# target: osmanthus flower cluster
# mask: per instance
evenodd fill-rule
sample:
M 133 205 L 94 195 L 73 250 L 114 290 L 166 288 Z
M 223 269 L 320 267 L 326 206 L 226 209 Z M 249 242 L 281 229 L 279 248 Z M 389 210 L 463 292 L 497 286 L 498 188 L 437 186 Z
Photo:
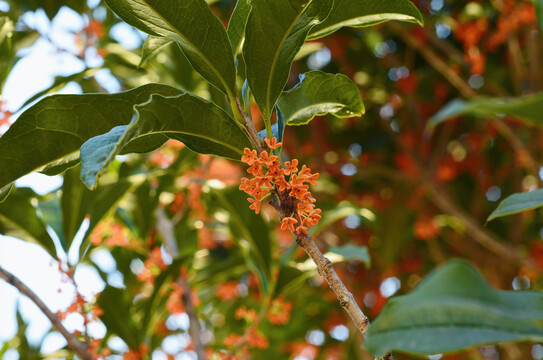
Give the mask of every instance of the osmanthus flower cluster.
M 266 137 L 265 142 L 270 152 L 264 150 L 258 154 L 257 150 L 245 148 L 244 155 L 241 160 L 250 166 L 246 171 L 254 177 L 249 178 L 242 178 L 239 189 L 252 196 L 247 200 L 251 203 L 250 207 L 258 214 L 261 208 L 262 201 L 272 195 L 276 195 L 280 207 L 288 216 L 283 216 L 281 229 L 303 234 L 307 234 L 309 228 L 317 224 L 321 217 L 321 209 L 316 208 L 314 204 L 315 200 L 311 195 L 308 184 L 315 185 L 319 176 L 318 172 L 314 174 L 304 164 L 299 171 L 298 166 L 298 160 L 286 161 L 282 167 L 278 156 L 272 154 L 273 150 L 279 148 L 282 144 L 274 136 L 271 140 Z

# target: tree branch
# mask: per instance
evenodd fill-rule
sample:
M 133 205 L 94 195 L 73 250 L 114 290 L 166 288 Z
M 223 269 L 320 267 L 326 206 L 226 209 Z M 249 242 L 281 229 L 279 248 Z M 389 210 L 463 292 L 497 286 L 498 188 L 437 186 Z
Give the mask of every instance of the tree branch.
M 36 294 L 15 276 L 0 266 L 0 278 L 8 283 L 18 289 L 20 293 L 26 296 L 35 303 L 38 308 L 45 314 L 52 324 L 62 335 L 66 339 L 68 347 L 76 353 L 81 358 L 85 360 L 93 360 L 93 357 L 87 351 L 87 346 L 79 340 L 70 332 L 66 329 L 57 317 L 43 302 Z

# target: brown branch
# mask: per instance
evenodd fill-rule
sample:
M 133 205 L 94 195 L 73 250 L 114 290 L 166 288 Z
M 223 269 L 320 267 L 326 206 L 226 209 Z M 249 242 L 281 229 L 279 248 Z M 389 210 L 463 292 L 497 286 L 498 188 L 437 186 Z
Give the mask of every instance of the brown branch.
M 15 276 L 0 266 L 0 278 L 8 283 L 18 289 L 20 293 L 26 296 L 35 303 L 38 308 L 45 314 L 55 328 L 60 332 L 67 342 L 67 346 L 77 354 L 81 358 L 85 360 L 92 360 L 93 358 L 91 354 L 87 352 L 87 346 L 79 340 L 70 332 L 66 329 L 57 317 L 30 288 L 29 288 Z
M 181 277 L 177 282 L 181 286 L 183 287 L 183 292 L 181 296 L 181 299 L 185 307 L 185 310 L 190 319 L 189 328 L 189 333 L 192 339 L 197 357 L 198 360 L 205 360 L 206 358 L 204 345 L 201 339 L 201 328 L 194 304 L 192 300 L 190 287 L 187 280 Z M 166 251 L 173 258 L 176 256 L 177 246 L 174 230 L 174 224 L 166 215 L 162 208 L 158 208 L 155 214 L 157 221 L 157 230 L 162 236 Z
M 346 287 L 337 274 L 334 269 L 331 262 L 328 258 L 324 257 L 320 250 L 318 249 L 310 235 L 302 235 L 295 233 L 297 244 L 304 249 L 316 265 L 319 274 L 328 282 L 329 286 L 335 293 L 341 305 L 349 315 L 360 332 L 365 335 L 369 325 L 369 321 L 356 302 L 352 294 Z
M 189 331 L 190 335 L 192 339 L 197 356 L 197 360 L 202 360 L 206 359 L 205 348 L 201 338 L 201 329 L 199 319 L 196 313 L 196 310 L 192 301 L 191 292 L 188 283 L 185 279 L 179 279 L 180 283 L 183 287 L 182 300 L 190 320 Z

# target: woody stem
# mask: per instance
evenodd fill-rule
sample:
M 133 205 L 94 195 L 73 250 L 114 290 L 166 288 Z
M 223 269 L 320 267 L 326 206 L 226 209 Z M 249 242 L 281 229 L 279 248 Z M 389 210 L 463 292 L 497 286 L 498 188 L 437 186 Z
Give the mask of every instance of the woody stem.
M 70 332 L 66 329 L 57 317 L 33 291 L 15 276 L 0 266 L 0 278 L 8 283 L 18 289 L 20 293 L 26 296 L 35 303 L 38 308 L 42 311 L 51 322 L 54 327 L 60 332 L 67 342 L 67 346 L 77 354 L 82 359 L 87 360 L 91 360 L 94 358 L 87 351 L 87 346 L 79 340 Z

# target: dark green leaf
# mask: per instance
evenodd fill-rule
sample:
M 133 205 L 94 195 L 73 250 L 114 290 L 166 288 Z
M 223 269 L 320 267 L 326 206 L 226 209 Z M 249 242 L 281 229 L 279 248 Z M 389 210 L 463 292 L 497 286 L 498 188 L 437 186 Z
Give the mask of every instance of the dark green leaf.
M 40 197 L 29 188 L 15 188 L 4 202 L 0 204 L 0 234 L 10 236 L 42 246 L 53 258 L 57 258 L 56 249 L 53 240 L 47 232 L 46 227 L 42 220 L 38 217 L 36 209 L 31 203 Z
M 79 178 L 80 166 L 69 169 L 64 175 L 64 179 L 62 189 L 62 195 L 61 200 L 63 224 L 62 229 L 68 250 L 85 217 L 88 214 L 91 200 L 95 195 L 83 185 Z
M 151 135 L 164 134 L 171 138 L 184 142 L 186 146 L 199 153 L 212 154 L 239 160 L 245 147 L 252 147 L 248 137 L 228 114 L 214 104 L 188 94 L 173 97 L 165 97 L 158 95 L 153 95 L 147 103 L 137 106 L 132 122 L 128 125 L 115 127 L 109 132 L 91 139 L 81 146 L 82 171 L 81 176 L 84 183 L 90 188 L 95 187 L 98 179 L 122 148 L 131 142 Z
M 312 29 L 309 39 L 316 39 L 330 34 L 336 31 L 342 27 L 351 27 L 356 28 L 374 25 L 391 20 L 397 20 L 423 24 L 423 19 L 421 14 L 417 8 L 408 0 L 388 0 L 384 1 L 366 0 L 334 0 L 334 7 L 327 19 L 323 22 Z
M 543 31 L 543 0 L 534 0 L 534 3 L 537 17 L 539 25 L 540 30 Z
M 484 117 L 501 117 L 505 115 L 516 117 L 528 123 L 535 124 L 541 126 L 543 125 L 543 113 L 541 110 L 543 106 L 543 92 L 542 92 L 515 98 L 479 98 L 467 101 L 458 99 L 454 100 L 449 103 L 437 113 L 431 117 L 428 123 L 428 127 L 432 128 L 441 123 L 457 115 L 468 115 Z
M 382 356 L 393 350 L 418 355 L 455 352 L 474 346 L 504 342 L 521 341 L 543 342 L 543 293 L 532 291 L 501 291 L 493 289 L 471 265 L 462 261 L 451 261 L 444 266 L 429 274 L 415 289 L 411 294 L 395 297 L 388 301 L 378 317 L 372 323 L 367 333 L 366 347 L 376 356 Z
M 157 93 L 167 95 L 179 95 L 179 90 L 168 86 L 157 84 L 148 84 L 129 91 L 115 94 L 55 95 L 45 98 L 24 112 L 0 139 L 0 163 L 3 167 L 0 173 L 0 188 L 28 173 L 77 151 L 84 142 L 90 138 L 107 132 L 116 126 L 128 124 L 133 114 L 133 105 L 147 101 L 152 93 Z
M 45 175 L 52 176 L 57 175 L 79 164 L 80 163 L 79 150 L 59 160 L 52 162 L 44 167 L 40 172 Z
M 62 248 L 64 252 L 68 252 L 69 248 L 68 244 L 64 236 L 63 229 L 63 218 L 61 209 L 61 205 L 60 192 L 56 191 L 39 198 L 37 206 L 41 215 L 43 222 L 51 228 L 57 236 L 60 242 Z
M 138 349 L 142 341 L 142 330 L 133 319 L 134 315 L 133 311 L 132 300 L 129 293 L 123 289 L 119 289 L 108 285 L 100 294 L 97 300 L 99 307 L 104 311 L 100 318 L 108 330 L 116 334 L 132 349 Z
M 326 18 L 332 7 L 333 0 L 287 0 L 283 1 L 269 0 L 255 0 L 251 2 L 252 10 L 247 21 L 245 41 L 243 47 L 243 53 L 246 64 L 247 79 L 252 92 L 263 116 L 266 126 L 270 130 L 270 117 L 273 108 L 288 79 L 292 61 L 302 45 L 311 29 Z
M 261 216 L 255 214 L 253 210 L 249 209 L 249 204 L 246 199 L 248 197 L 236 187 L 222 189 L 214 189 L 213 193 L 216 197 L 220 206 L 224 208 L 229 214 L 229 227 L 235 242 L 241 249 L 248 267 L 260 277 L 263 293 L 266 293 L 271 272 L 271 243 L 268 226 Z
M 251 6 L 247 0 L 238 0 L 235 7 L 228 24 L 227 33 L 234 56 L 237 55 L 241 48 L 245 35 L 245 28 L 249 14 L 251 10 Z
M 0 189 L 0 203 L 4 202 L 6 200 L 14 186 L 13 184 L 9 184 L 11 185 L 4 186 L 4 187 Z
M 278 106 L 282 111 L 286 125 L 303 125 L 309 123 L 314 116 L 320 116 L 329 113 L 341 118 L 359 116 L 363 115 L 365 111 L 361 96 L 357 86 L 346 76 L 342 74 L 329 74 L 319 71 L 311 71 L 300 75 L 300 82 L 292 89 L 282 93 L 278 100 Z
M 504 199 L 498 206 L 490 215 L 487 219 L 488 222 L 496 218 L 510 215 L 533 209 L 535 209 L 543 206 L 543 189 L 539 189 L 533 191 L 513 194 Z
M 195 69 L 208 81 L 226 94 L 234 101 L 235 87 L 235 72 L 234 59 L 225 28 L 204 0 L 194 0 L 190 1 L 176 0 L 165 1 L 159 0 L 106 0 L 106 2 L 118 16 L 129 24 L 153 36 L 165 37 L 176 41 Z
M 330 247 L 328 250 L 329 253 L 333 253 L 341 256 L 344 261 L 361 260 L 368 268 L 371 264 L 371 259 L 368 250 L 367 246 L 357 246 L 352 244 L 348 244 L 343 246 L 337 247 Z

